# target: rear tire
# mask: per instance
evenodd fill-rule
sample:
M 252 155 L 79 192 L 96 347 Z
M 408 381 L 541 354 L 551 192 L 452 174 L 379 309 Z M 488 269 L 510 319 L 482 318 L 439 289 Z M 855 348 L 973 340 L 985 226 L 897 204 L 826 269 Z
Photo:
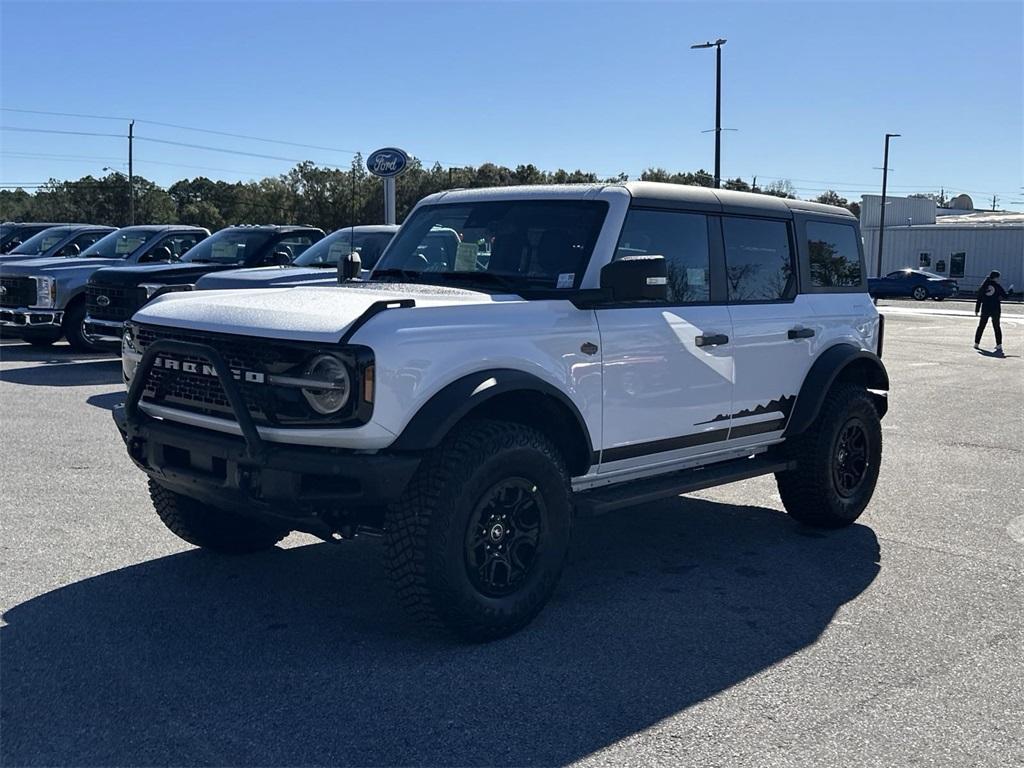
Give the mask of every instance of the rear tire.
M 870 501 L 878 478 L 882 448 L 880 419 L 870 396 L 861 384 L 839 383 L 828 392 L 817 420 L 807 432 L 787 442 L 791 458 L 797 462 L 794 469 L 776 474 L 777 486 L 786 511 L 795 519 L 809 526 L 828 528 L 837 528 L 849 525 L 857 519 Z
M 168 529 L 183 540 L 196 546 L 228 554 L 247 554 L 271 548 L 290 532 L 286 529 L 244 517 L 203 503 L 165 488 L 154 480 L 149 479 L 149 490 L 155 511 Z
M 923 301 L 927 299 L 928 295 L 927 290 L 922 286 L 916 286 L 912 292 L 912 296 L 915 300 L 919 301 Z
M 480 420 L 458 427 L 425 459 L 399 501 L 388 509 L 385 520 L 385 565 L 401 603 L 420 623 L 445 627 L 467 640 L 484 641 L 506 636 L 524 627 L 541 611 L 555 589 L 567 555 L 572 525 L 569 477 L 562 456 L 548 438 L 536 430 L 514 423 Z

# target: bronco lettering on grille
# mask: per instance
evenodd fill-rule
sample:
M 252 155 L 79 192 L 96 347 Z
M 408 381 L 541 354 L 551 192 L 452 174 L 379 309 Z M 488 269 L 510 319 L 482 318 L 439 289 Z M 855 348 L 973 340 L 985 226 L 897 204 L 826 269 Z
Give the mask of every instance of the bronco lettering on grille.
M 192 374 L 213 377 L 218 377 L 213 365 L 198 363 L 166 357 L 158 357 L 154 360 L 153 367 L 170 371 L 179 371 Z M 234 379 L 238 381 L 244 381 L 248 383 L 263 384 L 266 378 L 264 373 L 259 372 L 232 368 L 231 372 Z

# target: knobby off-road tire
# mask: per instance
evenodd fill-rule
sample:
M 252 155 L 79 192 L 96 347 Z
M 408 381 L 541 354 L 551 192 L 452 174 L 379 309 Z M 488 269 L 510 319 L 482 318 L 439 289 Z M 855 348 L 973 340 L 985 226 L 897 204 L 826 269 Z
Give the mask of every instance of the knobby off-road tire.
M 456 428 L 423 462 L 398 503 L 387 509 L 384 542 L 385 565 L 400 602 L 418 621 L 430 626 L 444 626 L 466 640 L 484 641 L 508 635 L 527 625 L 541 610 L 554 591 L 567 555 L 572 525 L 569 476 L 562 455 L 542 433 L 523 425 L 481 419 Z
M 288 534 L 288 530 L 267 524 L 261 521 L 247 518 L 216 508 L 167 489 L 150 479 L 149 490 L 153 505 L 159 517 L 169 530 L 190 544 L 228 554 L 246 554 L 271 548 Z
M 795 469 L 776 474 L 777 486 L 786 511 L 795 519 L 807 525 L 825 528 L 839 528 L 853 523 L 865 509 L 871 498 L 878 478 L 882 447 L 880 419 L 869 394 L 861 385 L 841 383 L 836 385 L 829 391 L 817 420 L 807 432 L 787 442 L 790 458 L 797 460 Z

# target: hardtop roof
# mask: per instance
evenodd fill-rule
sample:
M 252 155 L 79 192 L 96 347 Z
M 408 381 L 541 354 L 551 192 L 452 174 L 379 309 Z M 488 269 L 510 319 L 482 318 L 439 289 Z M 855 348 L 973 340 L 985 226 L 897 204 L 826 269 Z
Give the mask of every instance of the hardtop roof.
M 421 202 L 430 204 L 468 202 L 486 199 L 543 197 L 573 199 L 597 199 L 617 190 L 625 190 L 636 203 L 675 205 L 710 210 L 772 213 L 786 215 L 797 211 L 855 218 L 846 208 L 808 201 L 782 198 L 764 194 L 649 181 L 630 181 L 605 184 L 600 183 L 549 185 L 529 185 L 448 190 L 428 196 Z

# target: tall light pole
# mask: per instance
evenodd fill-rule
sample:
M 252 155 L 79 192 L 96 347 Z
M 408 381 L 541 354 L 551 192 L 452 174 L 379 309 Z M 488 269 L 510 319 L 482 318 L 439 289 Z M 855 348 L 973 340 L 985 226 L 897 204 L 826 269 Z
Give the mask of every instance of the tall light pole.
M 133 138 L 134 120 L 131 120 L 129 125 L 128 142 L 128 179 L 129 201 L 129 225 L 134 225 L 134 189 L 133 166 Z
M 886 132 L 884 142 L 883 173 L 878 242 L 877 266 L 876 277 L 881 277 L 882 263 L 882 253 L 884 234 L 887 181 L 889 148 L 890 139 L 902 135 L 887 133 Z
M 692 45 L 690 49 L 716 48 L 716 109 L 714 187 L 719 189 L 721 185 L 721 60 L 721 48 L 728 40 L 720 38 L 713 42 L 708 42 Z

